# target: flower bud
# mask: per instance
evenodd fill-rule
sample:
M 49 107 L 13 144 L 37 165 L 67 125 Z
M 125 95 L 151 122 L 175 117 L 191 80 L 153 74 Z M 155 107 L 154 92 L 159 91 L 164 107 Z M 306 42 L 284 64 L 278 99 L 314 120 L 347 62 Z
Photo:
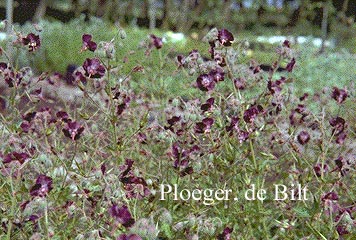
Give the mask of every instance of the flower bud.
M 125 39 L 127 36 L 126 32 L 124 31 L 125 30 L 120 28 L 119 31 L 119 35 L 121 39 Z

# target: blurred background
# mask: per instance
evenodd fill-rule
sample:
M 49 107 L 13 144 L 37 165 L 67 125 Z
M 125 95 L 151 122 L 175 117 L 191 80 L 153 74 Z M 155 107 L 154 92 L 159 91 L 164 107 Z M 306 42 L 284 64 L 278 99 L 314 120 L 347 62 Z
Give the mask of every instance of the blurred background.
M 325 25 L 328 38 L 334 38 L 335 44 L 354 44 L 356 40 L 352 39 L 356 32 L 356 27 L 354 21 L 356 14 L 356 0 L 223 0 L 16 0 L 8 1 L 2 0 L 0 6 L 0 19 L 6 19 L 6 4 L 12 1 L 13 9 L 13 19 L 15 23 L 23 24 L 29 21 L 37 22 L 42 19 L 55 20 L 63 22 L 68 22 L 84 14 L 87 21 L 91 17 L 98 17 L 109 22 L 119 22 L 123 26 L 135 26 L 152 29 L 156 28 L 186 33 L 194 31 L 199 32 L 205 31 L 213 27 L 230 29 L 232 31 L 252 31 L 257 34 L 272 33 L 282 34 L 311 35 L 324 37 L 323 24 Z

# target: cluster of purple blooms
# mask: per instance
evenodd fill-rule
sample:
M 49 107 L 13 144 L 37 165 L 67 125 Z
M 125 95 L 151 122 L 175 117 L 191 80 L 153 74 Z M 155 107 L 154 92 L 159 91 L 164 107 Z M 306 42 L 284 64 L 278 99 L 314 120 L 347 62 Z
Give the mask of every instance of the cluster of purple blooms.
M 201 143 L 209 139 L 214 142 L 218 142 L 218 138 L 214 134 L 221 124 L 215 119 L 214 111 L 219 100 L 213 96 L 216 85 L 225 80 L 225 75 L 229 76 L 236 90 L 244 90 L 247 85 L 247 79 L 241 76 L 234 78 L 229 69 L 226 57 L 221 53 L 221 48 L 231 48 L 235 39 L 232 33 L 225 29 L 217 30 L 216 36 L 209 40 L 211 60 L 216 65 L 204 72 L 200 72 L 196 80 L 196 87 L 210 97 L 206 101 L 198 105 L 199 112 L 198 117 L 192 124 L 182 115 L 174 115 L 167 119 L 167 124 L 162 129 L 173 134 L 175 139 L 170 145 L 168 156 L 173 162 L 172 166 L 177 172 L 180 178 L 194 174 L 194 159 L 205 156 L 209 153 L 214 153 L 215 149 L 204 149 Z M 253 141 L 253 134 L 259 131 L 259 123 L 260 117 L 266 119 L 271 116 L 280 114 L 283 109 L 283 104 L 280 99 L 283 88 L 287 81 L 286 77 L 282 77 L 277 80 L 268 79 L 266 86 L 266 95 L 272 98 L 272 103 L 260 103 L 256 101 L 242 109 L 240 114 L 235 112 L 227 116 L 228 121 L 220 130 L 232 138 L 236 138 L 239 143 L 243 143 L 248 140 Z M 84 131 L 84 126 L 78 122 L 71 119 L 68 113 L 64 111 L 57 111 L 54 115 L 49 108 L 44 108 L 37 111 L 31 111 L 22 116 L 22 121 L 20 125 L 21 134 L 35 133 L 39 135 L 43 133 L 37 123 L 50 125 L 62 132 L 69 141 L 74 142 L 80 139 Z M 150 197 L 152 193 L 146 181 L 139 171 L 134 166 L 134 160 L 127 159 L 119 168 L 118 180 L 122 185 L 127 199 L 142 199 Z M 321 197 L 321 201 L 327 215 L 334 217 L 337 232 L 341 235 L 348 234 L 350 226 L 354 223 L 345 223 L 344 219 L 352 219 L 352 215 L 355 211 L 355 207 L 343 207 L 339 202 L 339 195 L 332 190 Z M 304 94 L 295 108 L 289 114 L 289 125 L 293 127 L 303 126 L 302 130 L 297 132 L 295 140 L 302 147 L 306 147 L 315 140 L 310 130 L 316 129 L 315 123 L 305 127 L 311 115 L 304 102 L 308 98 L 308 94 Z M 85 83 L 91 80 L 103 78 L 107 70 L 100 58 L 86 58 L 81 67 L 70 66 L 67 72 L 66 78 L 69 83 Z M 124 227 L 127 232 L 135 223 L 128 206 L 124 204 L 116 204 L 112 203 L 108 210 L 109 215 L 113 218 L 116 224 Z M 30 198 L 46 198 L 53 189 L 53 179 L 47 175 L 39 174 L 34 183 L 29 189 Z M 313 170 L 316 176 L 320 178 L 329 173 L 336 171 L 342 176 L 347 175 L 349 162 L 340 156 L 333 162 L 336 166 L 333 171 L 326 162 L 320 162 L 314 165 Z M 344 119 L 338 115 L 329 120 L 332 138 L 337 145 L 343 145 L 347 138 L 348 125 Z M 5 169 L 12 164 L 23 165 L 33 157 L 35 149 L 29 151 L 11 151 L 5 154 L 0 153 Z M 25 73 L 21 71 L 15 71 L 6 63 L 0 62 L 0 76 L 4 78 L 10 88 L 20 86 Z M 116 107 L 116 116 L 122 116 L 124 110 L 128 108 L 132 97 L 115 87 L 111 89 L 112 97 Z M 35 51 L 42 45 L 38 36 L 32 33 L 20 39 L 21 44 L 28 47 L 29 52 Z M 178 68 L 186 67 L 190 61 L 197 62 L 200 57 L 198 50 L 192 50 L 186 58 L 182 55 L 177 56 Z M 348 96 L 347 90 L 334 87 L 330 97 L 339 105 L 343 104 Z M 88 51 L 95 52 L 99 46 L 92 40 L 92 36 L 85 33 L 82 37 L 82 51 Z M 162 39 L 152 34 L 149 38 L 148 50 L 161 49 L 163 45 Z M 225 227 L 216 239 L 223 240 L 230 240 L 233 228 Z M 121 240 L 138 240 L 142 239 L 139 235 L 132 233 L 123 233 L 116 239 Z M 141 131 L 137 133 L 137 139 L 140 144 L 147 144 L 149 140 L 145 132 Z M 290 72 L 294 69 L 296 62 L 295 58 L 290 58 L 285 70 Z M 290 41 L 285 41 L 282 45 L 282 52 L 287 52 L 290 47 Z M 27 221 L 37 222 L 40 216 L 34 214 L 29 217 Z M 253 75 L 259 73 L 262 69 L 257 65 L 252 68 Z M 103 176 L 107 173 L 105 164 L 102 164 L 100 169 Z M 55 77 L 64 78 L 59 75 L 55 75 L 48 79 L 49 84 Z M 34 92 L 39 96 L 41 95 L 41 88 Z M 22 204 L 23 210 L 30 200 Z M 277 68 L 277 64 L 272 67 L 272 72 Z M 216 148 L 221 147 L 217 143 Z M 89 189 L 83 191 L 89 193 Z

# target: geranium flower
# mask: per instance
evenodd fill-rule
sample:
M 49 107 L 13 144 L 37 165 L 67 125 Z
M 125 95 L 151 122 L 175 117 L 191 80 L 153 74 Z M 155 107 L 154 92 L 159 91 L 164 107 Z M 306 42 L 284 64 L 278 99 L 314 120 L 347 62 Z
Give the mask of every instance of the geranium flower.
M 131 234 L 125 235 L 127 234 L 122 234 L 116 239 L 119 240 L 142 240 L 142 239 L 139 235 L 135 234 Z
M 209 74 L 214 80 L 215 82 L 224 81 L 224 76 L 225 74 L 223 69 L 221 68 L 217 68 L 215 69 L 210 71 Z
M 230 125 L 228 126 L 226 126 L 226 131 L 228 132 L 232 132 L 235 128 L 235 130 L 239 131 L 239 129 L 238 124 L 240 119 L 238 118 L 240 117 L 234 116 L 231 117 Z
M 49 177 L 45 175 L 39 175 L 36 180 L 36 184 L 30 189 L 30 195 L 34 197 L 36 196 L 43 197 L 47 195 L 52 189 L 52 178 Z
M 22 38 L 22 44 L 24 45 L 28 45 L 29 51 L 30 52 L 37 50 L 41 45 L 40 39 L 39 36 L 32 33 L 31 33 L 26 36 L 27 37 Z
M 181 117 L 179 116 L 173 116 L 173 117 L 167 120 L 167 122 L 170 126 L 174 126 L 173 125 L 181 120 Z
M 92 59 L 87 58 L 83 64 L 83 68 L 85 71 L 85 75 L 90 77 L 91 78 L 100 78 L 104 76 L 105 72 L 106 71 L 104 66 L 100 63 L 100 60 L 96 58 L 92 58 Z
M 246 131 L 241 130 L 239 131 L 238 132 L 238 139 L 240 143 L 245 142 L 249 137 L 250 133 Z
M 83 34 L 82 39 L 83 44 L 82 47 L 82 51 L 88 50 L 94 52 L 96 49 L 97 48 L 97 44 L 93 41 L 91 41 L 92 37 L 92 35 L 88 34 Z
M 287 64 L 286 69 L 289 73 L 290 72 L 294 69 L 295 63 L 296 63 L 295 58 L 292 58 L 290 62 Z
M 215 82 L 213 77 L 211 75 L 207 74 L 201 74 L 197 79 L 197 85 L 200 90 L 205 91 L 209 91 L 213 90 L 215 86 Z
M 336 141 L 337 144 L 342 145 L 344 143 L 347 136 L 348 135 L 344 132 L 343 132 L 337 136 Z
M 178 54 L 180 55 L 177 55 L 176 59 L 178 64 L 178 68 L 183 67 L 185 62 L 185 58 L 182 54 Z
M 345 101 L 348 96 L 348 94 L 346 90 L 337 88 L 338 87 L 335 87 L 334 86 L 333 91 L 331 95 L 333 99 L 337 101 L 337 103 L 341 104 L 342 103 Z
M 241 90 L 245 89 L 246 85 L 246 81 L 245 78 L 236 78 L 232 81 L 234 81 L 235 88 Z
M 283 47 L 291 48 L 290 47 L 290 41 L 286 40 L 285 40 L 282 45 L 283 45 Z
M 120 223 L 125 227 L 131 227 L 134 223 L 135 222 L 130 213 L 127 206 L 125 205 L 118 207 L 118 205 L 114 204 L 110 207 L 109 211 L 110 215 L 119 223 Z
M 137 177 L 132 169 L 134 161 L 130 159 L 126 159 L 125 164 L 119 167 L 122 172 L 121 173 L 119 177 L 120 181 L 124 184 L 124 188 L 126 192 L 126 197 L 129 198 L 133 198 L 142 199 L 142 198 L 147 196 L 151 193 L 147 186 L 147 184 L 145 180 L 141 177 Z
M 202 133 L 209 132 L 214 122 L 214 119 L 210 118 L 205 118 L 200 122 L 196 123 L 195 128 L 194 128 L 196 133 Z
M 27 121 L 26 120 L 22 122 L 20 126 L 23 132 L 27 133 L 29 132 L 31 128 L 31 124 Z
M 214 104 L 215 100 L 214 98 L 211 98 L 207 99 L 206 103 L 205 103 L 201 105 L 201 109 L 203 112 L 203 113 L 207 111 L 210 111 L 212 108 Z
M 225 46 L 231 46 L 231 45 L 234 40 L 233 34 L 227 30 L 226 29 L 222 29 L 218 31 L 218 39 L 221 44 Z
M 4 77 L 4 79 L 7 84 L 9 88 L 11 88 L 15 86 L 19 86 L 21 83 L 23 79 L 23 75 L 22 72 L 16 72 L 12 70 L 10 69 L 12 68 L 8 68 L 3 70 L 2 74 Z
M 231 234 L 233 230 L 233 228 L 226 227 L 221 234 L 220 233 L 217 237 L 218 240 L 230 240 L 231 238 Z
M 246 123 L 252 123 L 259 113 L 262 112 L 263 109 L 261 105 L 255 105 L 253 106 L 252 106 L 244 112 L 244 114 L 243 118 Z
M 0 62 L 0 73 L 3 73 L 5 70 L 6 69 L 8 68 L 8 64 L 4 62 Z
M 281 79 L 274 81 L 268 81 L 267 87 L 271 94 L 273 94 L 277 93 L 277 94 L 281 92 L 282 88 L 281 86 L 284 84 L 285 80 L 285 79 L 283 76 Z
M 172 146 L 172 150 L 171 154 L 174 160 L 174 165 L 173 163 L 174 168 L 183 167 L 187 167 L 188 163 L 189 163 L 188 158 L 189 152 L 184 149 L 181 148 L 178 143 L 174 143 Z
M 310 138 L 310 136 L 308 132 L 306 131 L 302 131 L 298 134 L 297 138 L 298 142 L 302 145 L 304 145 L 309 142 Z
M 223 57 L 221 53 L 217 52 L 214 52 L 214 61 L 221 67 L 222 67 L 226 66 L 226 62 L 224 57 Z
M 84 127 L 79 124 L 78 122 L 74 121 L 68 121 L 62 131 L 66 137 L 70 138 L 74 141 L 79 139 L 81 134 L 84 130 Z
M 56 113 L 56 117 L 60 119 L 64 122 L 66 122 L 70 121 L 70 119 L 68 113 L 64 111 L 59 111 Z
M 153 34 L 150 35 L 151 44 L 158 49 L 162 48 L 163 45 L 162 38 L 160 38 L 156 36 Z
M 137 139 L 139 143 L 146 144 L 147 144 L 147 137 L 145 133 L 139 132 L 137 135 Z
M 30 157 L 27 153 L 21 152 L 23 153 L 15 152 L 16 151 L 9 153 L 4 157 L 3 162 L 4 164 L 9 163 L 13 161 L 17 161 L 21 164 L 22 164 Z
M 332 191 L 333 192 L 329 192 L 323 195 L 321 199 L 323 202 L 327 200 L 335 201 L 339 200 L 339 198 L 338 194 Z
M 323 174 L 321 173 L 326 174 L 329 170 L 329 166 L 326 164 L 322 165 L 321 163 L 317 163 L 313 168 L 316 175 L 319 177 Z
M 329 124 L 333 127 L 332 134 L 334 134 L 336 136 L 340 135 L 344 130 L 346 126 L 346 123 L 344 119 L 340 117 L 336 116 L 338 117 L 333 118 L 329 120 Z

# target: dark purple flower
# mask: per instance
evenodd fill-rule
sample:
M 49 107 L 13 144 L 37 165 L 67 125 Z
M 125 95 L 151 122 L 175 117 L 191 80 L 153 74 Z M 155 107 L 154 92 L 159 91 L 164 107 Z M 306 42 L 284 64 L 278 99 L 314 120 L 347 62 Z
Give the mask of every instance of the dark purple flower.
M 39 36 L 32 33 L 31 33 L 26 36 L 27 37 L 22 38 L 22 44 L 27 45 L 28 45 L 29 51 L 30 52 L 37 50 L 41 45 L 40 39 Z
M 174 133 L 175 131 L 174 132 L 174 128 L 173 126 L 181 120 L 181 117 L 179 116 L 173 116 L 173 117 L 167 120 L 167 121 L 169 125 L 170 126 L 164 126 L 164 127 L 165 130 L 169 130 Z
M 348 94 L 346 90 L 337 88 L 338 87 L 334 87 L 333 90 L 332 95 L 331 93 L 332 98 L 336 100 L 339 104 L 343 103 L 348 96 Z
M 296 63 L 295 58 L 292 58 L 290 62 L 287 64 L 286 69 L 289 73 L 290 72 L 294 69 L 295 63 Z
M 200 90 L 205 91 L 209 91 L 213 90 L 215 86 L 215 82 L 213 77 L 211 75 L 205 74 L 201 74 L 197 79 L 197 85 Z
M 231 116 L 231 121 L 229 126 L 226 127 L 226 131 L 228 132 L 232 132 L 235 128 L 235 130 L 239 131 L 239 127 L 238 126 L 239 120 L 240 120 L 238 116 L 233 116 L 232 118 Z
M 297 138 L 298 142 L 302 145 L 305 145 L 310 140 L 310 136 L 308 132 L 306 131 L 302 131 L 298 134 Z
M 190 154 L 192 154 L 196 153 L 200 151 L 200 147 L 196 145 L 192 146 L 189 150 L 186 150 L 181 147 L 180 147 L 178 142 L 175 142 L 172 146 L 172 152 L 168 154 L 171 155 L 174 160 L 173 168 L 180 170 L 179 175 L 182 177 L 192 174 L 194 172 L 193 167 L 189 166 L 190 160 Z
M 74 72 L 76 72 L 76 71 L 78 67 L 78 66 L 73 64 L 69 64 L 66 69 L 66 73 L 64 78 L 66 82 L 70 85 L 73 85 L 75 81 Z
M 245 78 L 235 78 L 234 81 L 235 88 L 241 90 L 245 89 L 246 85 L 246 81 Z
M 139 143 L 146 144 L 147 142 L 147 138 L 146 134 L 145 134 L 141 132 L 140 131 L 137 135 L 137 139 Z
M 67 112 L 63 111 L 59 111 L 56 113 L 56 117 L 61 119 L 62 121 L 67 122 L 68 122 L 69 118 L 69 116 Z
M 187 167 L 187 166 L 189 162 L 187 158 L 188 158 L 189 152 L 184 149 L 181 148 L 178 143 L 174 143 L 172 146 L 172 150 L 171 155 L 175 161 L 173 166 L 176 168 L 183 167 Z
M 94 52 L 96 50 L 97 46 L 97 44 L 95 42 L 91 41 L 92 37 L 92 35 L 87 34 L 83 34 L 82 39 L 83 44 L 82 47 L 82 51 L 88 50 Z
M 135 222 L 130 213 L 127 206 L 125 205 L 119 207 L 115 204 L 113 204 L 109 210 L 110 215 L 119 223 L 120 223 L 125 227 L 127 228 L 132 226 L 134 223 Z
M 126 192 L 126 197 L 130 199 L 131 198 L 141 199 L 151 194 L 150 190 L 148 189 L 146 181 L 141 177 L 137 177 L 132 169 L 134 161 L 130 159 L 126 159 L 124 164 L 119 167 L 121 171 L 121 173 L 119 177 L 120 181 L 124 184 L 124 188 Z
M 66 137 L 71 138 L 74 142 L 74 140 L 78 140 L 80 137 L 80 136 L 84 130 L 84 127 L 79 124 L 78 122 L 68 121 L 62 131 Z
M 105 175 L 106 171 L 106 165 L 107 164 L 103 163 L 100 168 L 102 175 Z
M 335 134 L 333 135 L 338 136 L 345 130 L 346 124 L 345 120 L 343 118 L 336 116 L 338 117 L 333 118 L 329 120 L 330 125 L 333 127 L 332 134 Z
M 3 162 L 4 164 L 9 163 L 13 161 L 17 161 L 21 164 L 22 164 L 30 157 L 27 153 L 21 152 L 23 153 L 19 153 L 14 151 L 15 152 L 8 153 L 8 154 L 4 156 Z
M 180 177 L 185 177 L 183 176 L 191 175 L 194 171 L 193 167 L 189 166 L 185 168 L 179 173 Z
M 81 82 L 81 84 L 82 82 L 85 86 L 87 82 L 87 79 L 84 74 L 82 67 L 79 68 L 75 65 L 71 64 L 67 66 L 66 73 L 64 78 L 68 85 L 76 85 Z M 80 85 L 79 86 L 80 88 Z
M 306 108 L 304 104 L 298 104 L 297 108 L 295 108 L 295 112 L 300 113 L 298 114 L 303 114 L 306 110 Z
M 210 131 L 212 124 L 213 126 L 214 120 L 215 119 L 209 118 L 205 118 L 200 122 L 196 123 L 195 128 L 194 128 L 196 133 L 205 133 Z
M 209 42 L 209 44 L 210 46 L 208 52 L 209 52 L 212 59 L 214 59 L 215 51 L 215 43 L 216 42 L 213 41 Z
M 173 116 L 173 117 L 167 120 L 167 121 L 170 126 L 174 126 L 173 125 L 181 120 L 181 117 L 179 116 Z
M 5 81 L 10 88 L 14 87 L 15 86 L 19 86 L 21 83 L 23 79 L 23 75 L 22 72 L 16 72 L 9 69 L 10 70 L 5 70 L 3 74 L 4 76 Z
M 142 239 L 139 235 L 135 234 L 131 234 L 127 235 L 126 234 L 122 234 L 115 240 L 142 240 Z
M 290 41 L 286 40 L 285 40 L 282 45 L 283 45 L 283 47 L 291 48 L 290 47 Z
M 29 112 L 22 116 L 22 119 L 27 121 L 30 122 L 33 120 L 37 113 L 38 112 L 33 111 L 35 112 Z
M 217 68 L 215 69 L 210 71 L 209 74 L 214 80 L 216 83 L 220 81 L 224 81 L 224 76 L 225 74 L 223 69 L 221 68 Z
M 83 67 L 85 71 L 86 76 L 88 76 L 91 78 L 99 78 L 104 76 L 105 72 L 106 71 L 104 66 L 100 63 L 100 60 L 96 58 L 92 58 L 92 59 L 87 58 L 83 64 Z
M 8 68 L 8 64 L 4 62 L 0 62 L 0 73 L 4 72 L 6 68 L 7 69 Z
M 343 158 L 344 157 L 340 156 L 335 160 L 334 161 L 335 163 L 339 169 L 342 169 L 343 165 Z
M 241 131 L 238 132 L 238 139 L 240 143 L 244 142 L 248 139 L 250 134 L 249 133 L 249 132 L 241 130 Z
M 344 132 L 343 132 L 339 134 L 336 139 L 336 143 L 340 145 L 342 145 L 344 143 L 347 136 L 348 135 Z
M 116 112 L 118 116 L 120 116 L 126 108 L 126 104 L 122 103 L 123 104 L 119 104 L 117 107 L 117 111 Z
M 283 76 L 281 79 L 274 81 L 268 81 L 267 87 L 271 94 L 278 93 L 280 93 L 282 89 L 282 87 L 281 87 L 284 83 L 285 82 L 285 78 Z
M 41 197 L 45 197 L 52 189 L 52 178 L 42 174 L 38 176 L 36 180 L 36 184 L 30 189 L 30 195 L 33 197 L 37 196 Z
M 32 223 L 36 223 L 37 221 L 40 217 L 38 215 L 34 214 L 33 214 L 28 217 L 27 221 L 31 221 Z
M 217 240 L 231 240 L 231 234 L 233 230 L 233 228 L 226 227 L 223 231 L 222 233 L 217 236 Z
M 214 52 L 214 61 L 221 67 L 222 67 L 226 66 L 226 63 L 225 58 L 220 54 L 222 53 L 216 52 Z
M 178 67 L 179 68 L 183 66 L 184 66 L 185 61 L 185 57 L 183 55 L 179 54 L 177 57 Z
M 332 191 L 333 192 L 329 192 L 325 194 L 324 193 L 321 199 L 323 201 L 329 200 L 333 201 L 337 201 L 339 198 L 338 194 Z
M 215 99 L 214 98 L 210 98 L 206 101 L 207 102 L 201 105 L 201 110 L 204 112 L 209 111 L 213 108 L 212 107 L 214 104 Z
M 158 49 L 162 48 L 163 45 L 162 38 L 160 38 L 152 34 L 150 35 L 151 43 L 156 49 Z
M 252 123 L 254 121 L 258 114 L 262 112 L 263 110 L 262 106 L 260 105 L 255 105 L 253 106 L 252 106 L 244 112 L 244 114 L 243 118 L 246 123 Z
M 326 164 L 322 165 L 321 163 L 317 163 L 313 168 L 316 175 L 319 177 L 323 174 L 324 176 L 329 170 L 329 166 Z
M 346 227 L 347 226 L 342 225 L 338 225 L 336 228 L 337 231 L 340 236 L 344 235 L 349 234 L 349 232 Z
M 231 46 L 232 42 L 234 41 L 234 37 L 232 33 L 225 29 L 222 29 L 218 31 L 218 39 L 221 44 L 225 46 Z
M 308 93 L 304 93 L 302 97 L 299 98 L 300 101 L 302 101 L 306 100 L 309 95 Z
M 188 53 L 188 57 L 189 57 L 191 61 L 196 61 L 200 56 L 200 54 L 198 50 L 196 49 L 194 49 Z
M 22 122 L 20 126 L 23 132 L 28 133 L 30 131 L 31 125 L 28 121 L 26 121 L 26 120 Z

